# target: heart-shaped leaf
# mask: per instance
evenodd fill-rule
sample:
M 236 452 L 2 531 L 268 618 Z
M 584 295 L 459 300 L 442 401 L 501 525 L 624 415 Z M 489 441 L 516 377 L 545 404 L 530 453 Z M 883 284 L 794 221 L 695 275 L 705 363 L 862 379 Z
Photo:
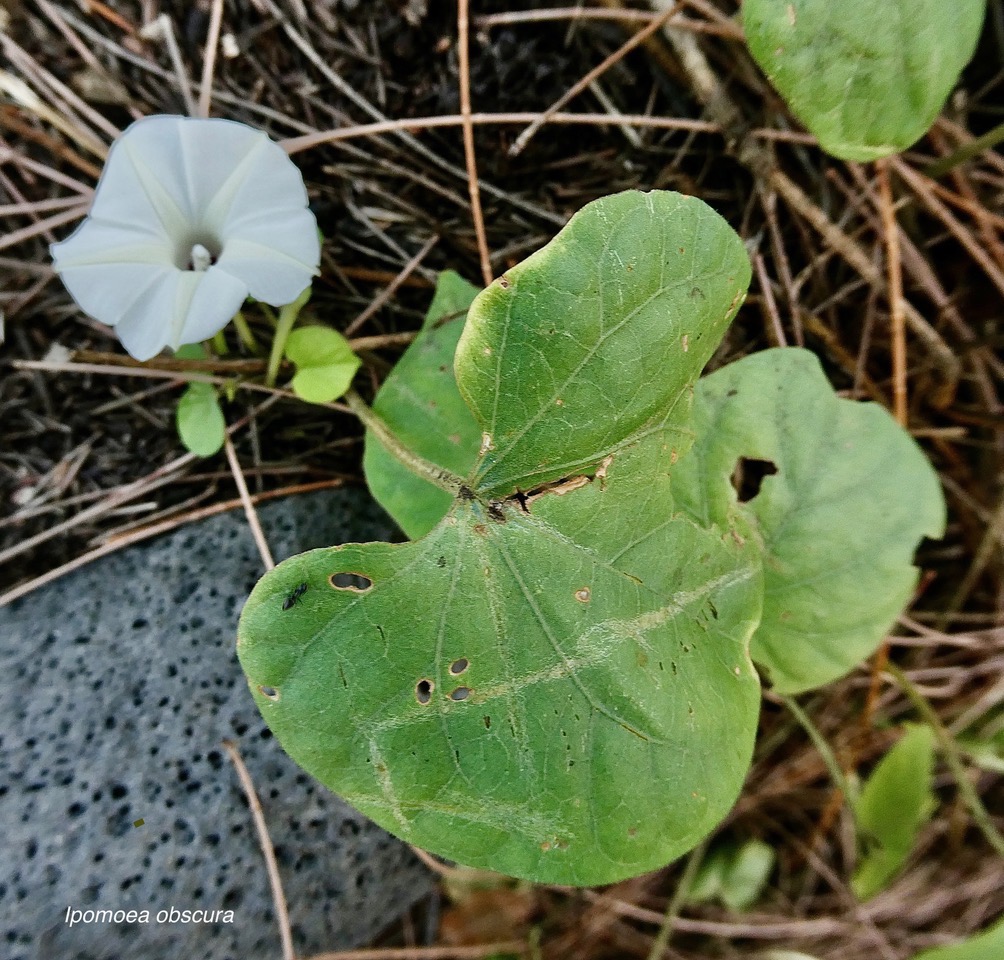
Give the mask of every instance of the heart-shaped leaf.
M 695 447 L 674 472 L 673 493 L 699 522 L 728 525 L 738 510 L 748 510 L 755 519 L 765 554 L 765 596 L 763 618 L 750 646 L 753 659 L 767 669 L 778 692 L 796 693 L 836 680 L 873 652 L 910 598 L 918 579 L 912 556 L 921 537 L 941 537 L 945 523 L 945 507 L 938 477 L 918 446 L 881 406 L 839 399 L 833 391 L 813 354 L 796 348 L 767 350 L 735 362 L 699 381 L 694 409 Z M 777 474 L 765 476 L 758 495 L 742 508 L 729 479 L 742 459 L 770 464 Z
M 346 338 L 331 328 L 315 325 L 299 328 L 289 333 L 285 348 L 285 356 L 296 365 L 297 371 L 291 382 L 292 389 L 301 399 L 313 403 L 329 403 L 346 393 L 360 365 L 360 360 L 353 352 Z
M 751 754 L 760 693 L 746 646 L 759 617 L 762 588 L 756 544 L 741 528 L 702 527 L 675 513 L 668 487 L 670 466 L 689 442 L 688 409 L 693 383 L 741 301 L 750 273 L 744 246 L 726 224 L 699 200 L 662 193 L 627 193 L 595 202 L 576 215 L 553 243 L 496 282 L 474 302 L 456 357 L 456 379 L 482 433 L 477 461 L 442 521 L 417 543 L 345 545 L 292 558 L 260 581 L 241 615 L 238 651 L 256 701 L 282 745 L 301 765 L 393 833 L 451 859 L 545 882 L 600 884 L 655 868 L 695 845 L 725 814 L 740 788 Z
M 985 0 L 885 0 L 743 0 L 743 25 L 752 55 L 797 115 L 831 155 L 862 162 L 904 150 L 920 138 L 932 124 L 976 47 L 985 13 Z
M 437 288 L 421 331 L 383 383 L 372 408 L 404 445 L 442 468 L 465 477 L 474 466 L 480 442 L 481 431 L 459 393 L 453 372 L 454 355 L 468 311 L 479 290 L 452 271 L 444 271 L 439 278 Z M 371 431 L 367 435 L 363 464 L 366 479 L 373 496 L 394 518 L 409 537 L 416 540 L 430 531 L 447 512 L 452 501 L 450 494 L 407 469 Z

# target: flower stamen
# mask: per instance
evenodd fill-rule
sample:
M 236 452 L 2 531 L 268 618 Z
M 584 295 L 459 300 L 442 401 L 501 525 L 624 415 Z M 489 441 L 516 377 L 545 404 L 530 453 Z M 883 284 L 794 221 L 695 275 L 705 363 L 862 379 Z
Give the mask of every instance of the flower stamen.
M 190 269 L 196 272 L 205 272 L 213 263 L 215 259 L 209 250 L 201 243 L 196 243 L 192 246 L 189 259 Z

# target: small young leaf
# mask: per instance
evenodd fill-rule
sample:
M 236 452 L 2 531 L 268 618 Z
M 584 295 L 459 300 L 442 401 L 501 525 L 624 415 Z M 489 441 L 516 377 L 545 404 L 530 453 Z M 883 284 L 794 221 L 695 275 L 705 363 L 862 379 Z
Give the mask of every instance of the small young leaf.
M 972 759 L 975 764 L 984 770 L 1004 775 L 1004 727 L 999 725 L 1002 718 L 997 717 L 997 729 L 985 733 L 981 732 L 964 733 L 956 737 L 956 741 L 960 749 L 967 753 Z
M 212 456 L 222 448 L 226 433 L 225 421 L 214 386 L 204 382 L 193 382 L 188 385 L 179 400 L 176 415 L 176 425 L 180 439 L 188 450 L 202 457 Z
M 785 950 L 769 950 L 761 954 L 755 954 L 751 960 L 819 960 L 817 958 L 801 952 Z
M 291 383 L 292 390 L 303 400 L 313 403 L 328 403 L 343 395 L 348 389 L 356 372 L 360 366 L 360 360 L 353 352 L 347 340 L 339 333 L 331 328 L 320 326 L 309 326 L 296 329 L 289 333 L 285 348 L 285 356 L 296 365 L 297 371 Z
M 846 160 L 867 161 L 903 150 L 920 138 L 932 124 L 975 49 L 985 12 L 986 0 L 884 0 L 744 0 L 742 7 L 744 28 L 752 55 L 797 115 L 829 153 Z
M 700 867 L 687 895 L 691 902 L 700 902 L 717 898 L 733 910 L 744 911 L 750 908 L 760 896 L 774 866 L 775 856 L 773 848 L 761 840 L 751 839 L 739 846 L 729 843 L 720 845 L 711 851 Z
M 456 379 L 482 434 L 478 458 L 445 517 L 419 542 L 349 545 L 292 557 L 261 580 L 242 613 L 237 650 L 253 694 L 272 731 L 294 759 L 386 829 L 449 859 L 543 882 L 600 884 L 656 868 L 693 847 L 725 814 L 738 793 L 750 761 L 760 690 L 746 647 L 759 617 L 763 587 L 756 544 L 744 529 L 702 528 L 677 514 L 667 488 L 673 460 L 688 442 L 688 403 L 695 380 L 742 300 L 750 269 L 742 243 L 721 218 L 698 200 L 673 194 L 631 192 L 599 200 L 578 213 L 553 242 L 476 298 L 456 356 Z
M 775 854 L 773 848 L 762 840 L 750 839 L 736 851 L 724 876 L 720 896 L 725 904 L 736 911 L 745 911 L 754 905 L 761 895 L 775 863 Z
M 859 899 L 866 900 L 886 888 L 905 863 L 914 845 L 918 830 L 930 817 L 935 805 L 933 789 L 934 735 L 929 726 L 909 726 L 907 731 L 879 763 L 865 784 L 854 806 L 859 834 L 866 851 L 852 880 L 852 889 Z
M 186 344 L 179 347 L 175 352 L 175 358 L 185 360 L 199 360 L 206 359 L 206 351 L 200 342 L 192 344 Z
M 729 524 L 737 511 L 747 511 L 755 518 L 765 555 L 766 593 L 763 620 L 752 641 L 751 656 L 768 671 L 775 689 L 788 695 L 820 686 L 842 676 L 874 651 L 913 593 L 917 578 L 912 556 L 921 537 L 941 537 L 945 522 L 945 506 L 937 475 L 914 440 L 880 406 L 841 399 L 834 394 L 813 353 L 795 348 L 767 350 L 731 364 L 698 382 L 693 423 L 699 442 L 673 473 L 675 497 L 702 523 Z M 758 495 L 741 505 L 729 479 L 742 460 L 769 465 Z
M 1004 917 L 992 926 L 958 943 L 926 950 L 916 956 L 912 960 L 1000 960 L 1004 955 Z
M 459 475 L 467 475 L 475 464 L 481 439 L 481 431 L 459 393 L 453 371 L 453 360 L 468 310 L 479 290 L 452 271 L 442 272 L 421 331 L 386 378 L 373 403 L 373 409 L 406 447 L 437 465 Z M 366 437 L 363 467 L 372 494 L 411 539 L 418 539 L 430 531 L 448 511 L 452 499 L 449 494 L 406 469 L 369 430 Z

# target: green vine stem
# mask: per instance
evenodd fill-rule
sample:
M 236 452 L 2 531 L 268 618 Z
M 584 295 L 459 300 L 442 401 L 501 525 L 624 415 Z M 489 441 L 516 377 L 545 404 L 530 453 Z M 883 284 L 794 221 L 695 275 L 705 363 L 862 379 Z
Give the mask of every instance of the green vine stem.
M 1004 836 L 998 831 L 970 779 L 957 744 L 949 733 L 932 707 L 898 666 L 890 662 L 885 666 L 916 709 L 933 730 L 944 755 L 945 759 L 955 778 L 961 795 L 966 803 L 974 820 L 990 844 L 1000 855 L 1004 856 Z
M 793 715 L 809 736 L 824 762 L 834 783 L 843 795 L 847 807 L 851 814 L 855 818 L 853 803 L 854 793 L 844 771 L 841 767 L 832 749 L 812 720 L 797 702 L 793 698 L 783 695 L 777 695 Z
M 671 899 L 668 904 L 661 924 L 648 955 L 648 960 L 660 960 L 666 951 L 675 923 L 690 891 L 709 844 L 707 839 L 699 844 L 690 854 L 685 865 L 684 870 Z
M 309 301 L 313 289 L 309 285 L 296 300 L 280 308 L 269 359 L 265 383 L 269 387 L 274 387 L 279 368 L 284 355 L 287 339 L 301 311 Z
M 924 175 L 933 178 L 937 178 L 986 150 L 992 149 L 1004 140 L 1004 123 L 1001 123 L 977 138 L 961 146 L 952 153 L 924 169 Z
M 374 433 L 393 456 L 413 472 L 456 497 L 466 487 L 463 479 L 449 471 L 423 458 L 402 444 L 386 424 L 362 399 L 355 390 L 350 389 L 344 396 L 345 402 L 366 428 Z
M 273 337 L 265 381 L 265 385 L 269 387 L 275 386 L 279 368 L 284 354 L 286 342 L 298 315 L 298 311 L 289 309 L 285 307 L 280 310 L 276 329 Z
M 261 348 L 253 334 L 242 311 L 238 310 L 233 318 L 234 325 L 240 339 L 246 348 L 252 353 L 257 355 L 261 353 Z

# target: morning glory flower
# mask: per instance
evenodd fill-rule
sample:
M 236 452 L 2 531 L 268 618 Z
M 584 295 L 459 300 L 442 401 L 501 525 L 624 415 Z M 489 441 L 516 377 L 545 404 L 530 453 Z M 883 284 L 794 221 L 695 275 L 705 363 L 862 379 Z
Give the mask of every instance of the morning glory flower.
M 249 295 L 275 307 L 295 301 L 318 271 L 320 244 L 301 174 L 284 150 L 259 130 L 228 120 L 155 115 L 135 122 L 113 143 L 87 218 L 69 238 L 50 247 L 55 269 L 81 310 L 115 329 L 128 352 L 139 360 L 151 359 L 166 346 L 174 348 L 208 339 L 227 324 Z

